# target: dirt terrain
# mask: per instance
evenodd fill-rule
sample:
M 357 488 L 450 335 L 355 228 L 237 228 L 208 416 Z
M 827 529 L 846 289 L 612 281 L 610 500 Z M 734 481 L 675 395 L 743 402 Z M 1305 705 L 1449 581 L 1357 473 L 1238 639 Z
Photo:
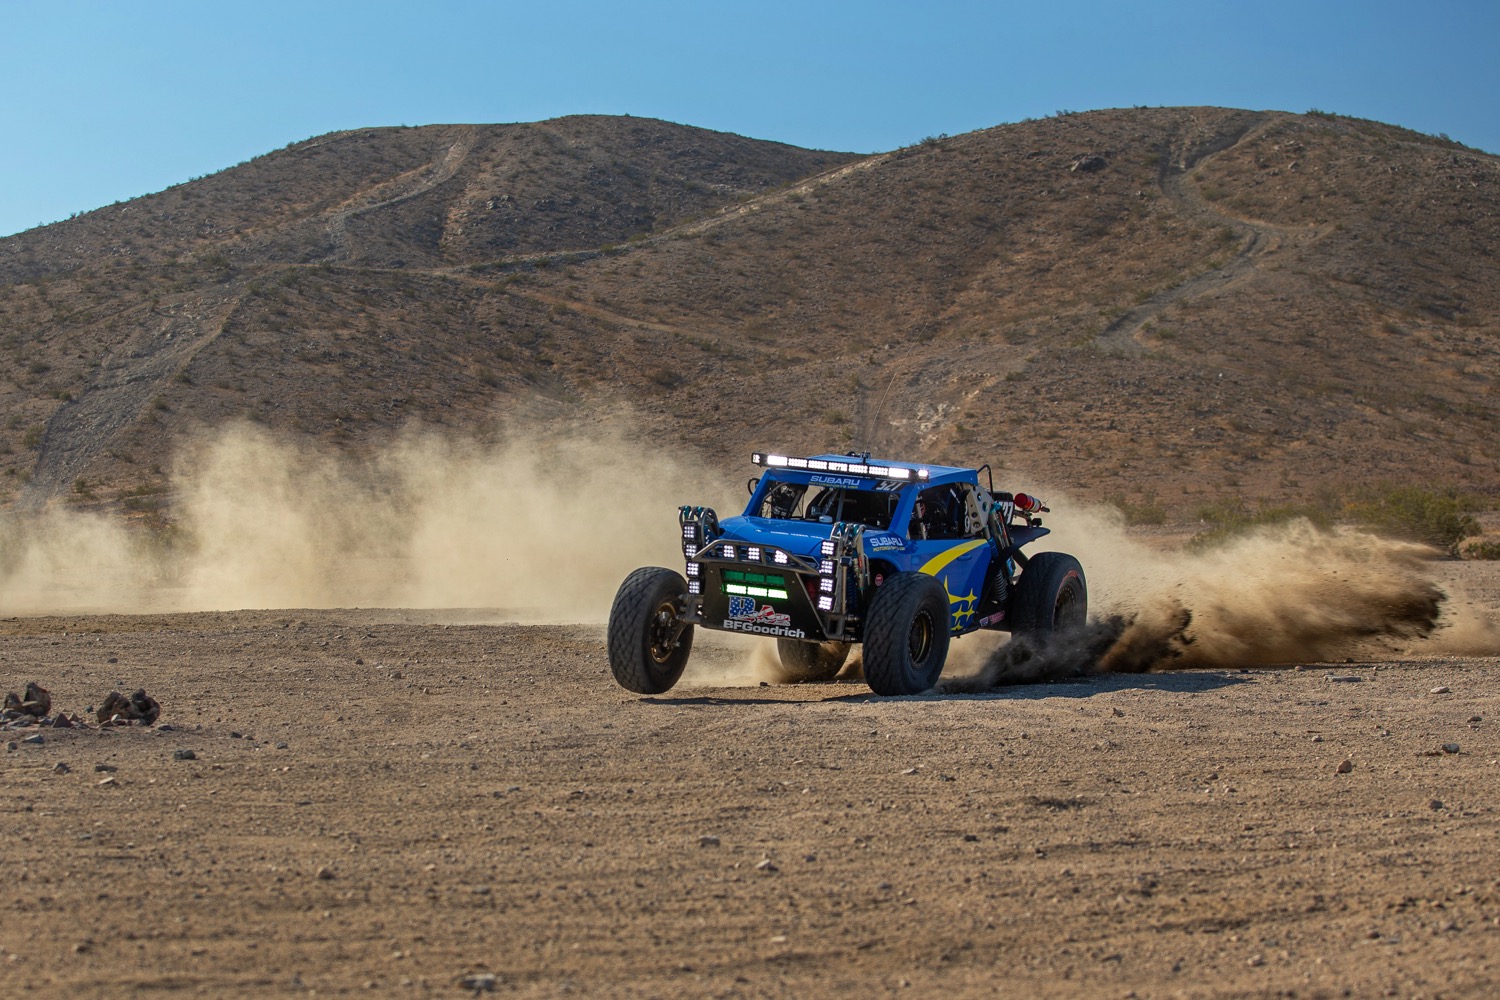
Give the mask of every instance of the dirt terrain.
M 1430 656 L 1417 644 L 1377 661 L 1106 676 L 971 695 L 875 699 L 861 683 L 760 687 L 749 650 L 704 632 L 684 683 L 663 697 L 634 697 L 611 682 L 600 625 L 515 625 L 495 611 L 298 611 L 17 618 L 0 622 L 1 680 L 12 691 L 35 679 L 52 692 L 53 712 L 84 713 L 112 690 L 144 688 L 163 705 L 157 725 L 6 731 L 4 837 L 10 886 L 0 906 L 6 996 L 151 996 L 428 995 L 784 997 L 815 995 L 1481 997 L 1500 990 L 1496 788 L 1500 778 L 1500 659 Z M 1500 577 L 1493 564 L 1441 564 L 1475 608 L 1500 611 Z M 961 639 L 949 674 L 973 668 Z

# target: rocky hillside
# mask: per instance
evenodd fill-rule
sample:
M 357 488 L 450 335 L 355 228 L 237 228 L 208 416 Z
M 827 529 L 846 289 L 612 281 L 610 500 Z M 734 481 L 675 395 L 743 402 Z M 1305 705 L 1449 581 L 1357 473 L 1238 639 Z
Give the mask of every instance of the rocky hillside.
M 1332 116 L 1181 108 L 1103 111 L 1002 126 L 869 157 L 811 151 L 637 118 L 579 117 L 528 125 L 379 129 L 322 136 L 161 193 L 0 240 L 0 469 L 10 505 L 113 501 L 160 492 L 172 441 L 228 420 L 245 419 L 357 451 L 377 444 L 410 420 L 482 436 L 535 413 L 558 422 L 629 418 L 655 441 L 736 468 L 751 447 L 854 448 L 995 464 L 1089 497 L 1150 495 L 1177 512 L 1222 495 L 1293 496 L 1351 482 L 1411 478 L 1493 492 L 1499 484 L 1495 385 L 1500 359 L 1500 158 L 1390 126 Z

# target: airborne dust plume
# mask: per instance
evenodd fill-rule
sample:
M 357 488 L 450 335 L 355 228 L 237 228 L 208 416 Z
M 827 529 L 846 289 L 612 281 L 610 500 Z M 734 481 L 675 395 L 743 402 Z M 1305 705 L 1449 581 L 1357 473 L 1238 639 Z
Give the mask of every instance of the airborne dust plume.
M 593 430 L 586 434 L 532 429 L 494 445 L 414 430 L 362 460 L 274 435 L 260 428 L 237 424 L 189 445 L 177 456 L 166 530 L 152 531 L 108 517 L 53 508 L 39 517 L 8 523 L 0 543 L 0 602 L 6 613 L 186 611 L 318 607 L 495 608 L 511 621 L 602 621 L 622 576 L 637 566 L 679 562 L 674 543 L 676 505 L 718 500 L 724 483 L 637 444 L 623 431 Z
M 942 689 L 955 692 L 1100 673 L 1362 659 L 1408 650 L 1430 654 L 1493 655 L 1500 651 L 1500 630 L 1490 621 L 1454 604 L 1433 577 L 1435 551 L 1420 545 L 1351 529 L 1323 531 L 1304 521 L 1261 529 L 1206 552 L 1158 551 L 1127 537 L 1118 517 L 1101 509 L 1079 509 L 1063 502 L 1050 524 L 1056 526 L 1047 546 L 1077 554 L 1089 574 L 1091 621 L 1083 628 L 1042 641 L 1019 639 L 991 651 L 973 675 L 949 679 Z
M 0 608 L 7 614 L 357 607 L 494 609 L 495 616 L 514 621 L 602 622 L 621 579 L 639 565 L 677 566 L 675 510 L 682 503 L 708 503 L 724 513 L 738 512 L 743 497 L 725 486 L 737 478 L 673 460 L 620 428 L 577 431 L 529 427 L 493 444 L 413 429 L 383 449 L 357 459 L 244 424 L 219 430 L 181 449 L 174 468 L 171 506 L 155 527 L 55 506 L 39 516 L 0 524 Z M 1433 578 L 1430 550 L 1354 531 L 1325 533 L 1301 523 L 1252 535 L 1209 553 L 1162 552 L 1130 538 L 1112 511 L 1054 502 L 1050 535 L 1041 546 L 1077 554 L 1088 572 L 1093 619 L 1086 629 L 1044 644 L 1020 641 L 994 649 L 991 633 L 956 642 L 950 664 L 948 690 L 961 690 L 1102 672 L 1359 658 L 1418 641 L 1425 653 L 1500 653 L 1500 633 L 1492 623 L 1452 607 Z M 755 643 L 758 659 L 723 684 L 776 676 L 769 643 Z

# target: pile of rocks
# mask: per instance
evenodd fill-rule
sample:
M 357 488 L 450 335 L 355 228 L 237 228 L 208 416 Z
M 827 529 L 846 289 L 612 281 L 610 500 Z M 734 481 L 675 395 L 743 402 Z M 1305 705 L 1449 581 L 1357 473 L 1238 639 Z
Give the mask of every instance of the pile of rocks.
M 82 716 L 60 712 L 53 715 L 51 693 L 32 680 L 26 684 L 23 694 L 8 693 L 0 710 L 0 729 L 18 729 L 32 727 L 73 728 L 87 727 L 89 723 Z M 127 696 L 117 691 L 110 691 L 95 714 L 98 725 L 153 725 L 159 717 L 161 710 L 159 703 L 148 695 L 143 688 Z

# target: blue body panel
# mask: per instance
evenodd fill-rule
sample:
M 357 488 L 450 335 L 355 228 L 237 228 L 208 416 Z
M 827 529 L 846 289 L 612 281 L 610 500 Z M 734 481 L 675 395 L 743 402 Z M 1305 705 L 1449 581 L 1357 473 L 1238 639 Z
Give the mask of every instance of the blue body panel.
M 721 540 L 778 550 L 818 563 L 821 544 L 832 536 L 837 526 L 860 525 L 860 550 L 870 583 L 877 588 L 886 576 L 906 572 L 923 572 L 940 580 L 950 601 L 951 630 L 957 635 L 983 626 L 998 627 L 1003 614 L 992 605 L 981 621 L 979 615 L 988 581 L 993 578 L 996 559 L 1004 559 L 1007 580 L 1014 575 L 1014 550 L 1048 532 L 1039 526 L 1016 526 L 1008 540 L 1002 531 L 987 529 L 970 511 L 964 528 L 932 539 L 919 517 L 918 496 L 945 486 L 964 486 L 953 495 L 988 498 L 974 469 L 865 460 L 830 455 L 797 461 L 827 463 L 835 468 L 811 469 L 768 466 L 753 491 L 744 514 L 719 521 Z M 792 576 L 787 574 L 785 586 L 795 619 L 802 622 L 802 599 Z M 816 501 L 836 494 L 837 512 L 823 514 Z M 782 486 L 791 506 L 776 512 L 773 492 Z M 846 472 L 850 463 L 876 475 Z M 779 606 L 766 606 L 764 613 L 780 612 Z

